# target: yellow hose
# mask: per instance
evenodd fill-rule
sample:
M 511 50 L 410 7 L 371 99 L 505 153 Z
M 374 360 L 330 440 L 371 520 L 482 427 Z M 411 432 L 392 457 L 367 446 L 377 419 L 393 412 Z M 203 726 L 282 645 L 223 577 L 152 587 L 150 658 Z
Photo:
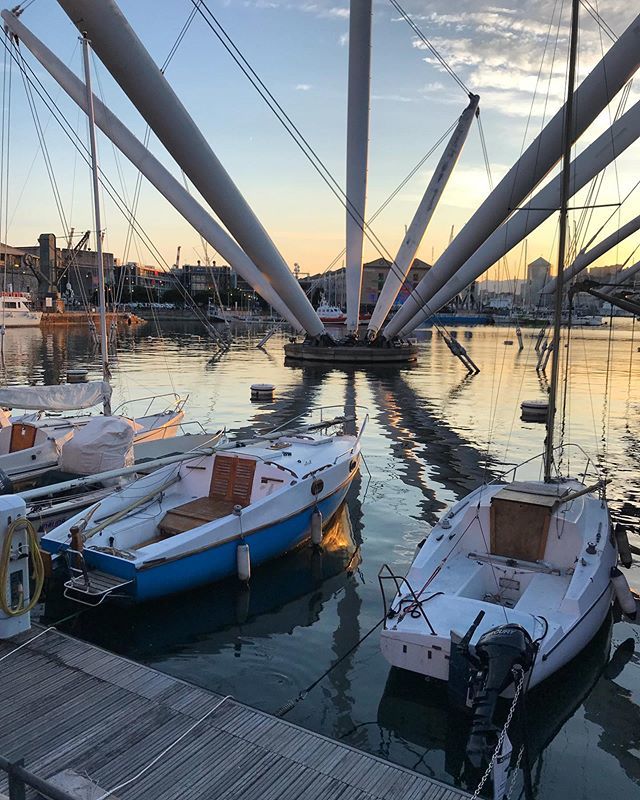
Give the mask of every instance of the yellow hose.
M 0 608 L 9 617 L 19 616 L 32 610 L 38 601 L 43 587 L 45 576 L 43 563 L 36 532 L 31 522 L 26 517 L 18 517 L 9 525 L 0 556 Z M 24 593 L 22 601 L 14 608 L 7 602 L 6 589 L 8 582 L 8 574 L 11 561 L 11 547 L 14 534 L 21 528 L 25 529 L 27 533 L 28 552 L 31 554 L 35 579 L 35 585 L 33 594 L 28 605 L 24 606 Z

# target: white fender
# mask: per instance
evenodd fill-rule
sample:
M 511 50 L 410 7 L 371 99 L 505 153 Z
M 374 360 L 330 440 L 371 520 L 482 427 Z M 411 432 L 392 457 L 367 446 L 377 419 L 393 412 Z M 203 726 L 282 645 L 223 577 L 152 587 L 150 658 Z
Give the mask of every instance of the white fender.
M 637 610 L 635 599 L 630 589 L 626 578 L 618 568 L 614 567 L 611 572 L 611 580 L 617 600 L 622 610 L 627 617 L 633 621 L 636 617 Z

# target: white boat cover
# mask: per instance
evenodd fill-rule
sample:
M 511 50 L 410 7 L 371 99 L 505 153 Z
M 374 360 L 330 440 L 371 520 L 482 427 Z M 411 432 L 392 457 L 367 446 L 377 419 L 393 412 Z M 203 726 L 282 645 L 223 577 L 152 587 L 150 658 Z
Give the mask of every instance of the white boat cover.
M 87 423 L 77 428 L 73 436 L 62 445 L 59 463 L 61 470 L 77 475 L 88 475 L 134 465 L 133 439 L 135 435 L 133 422 L 126 418 L 97 416 L 89 419 Z
M 111 387 L 106 381 L 91 381 L 86 383 L 33 386 L 17 386 L 0 388 L 0 406 L 7 408 L 13 408 L 49 411 L 62 411 L 83 409 L 102 403 L 111 397 Z

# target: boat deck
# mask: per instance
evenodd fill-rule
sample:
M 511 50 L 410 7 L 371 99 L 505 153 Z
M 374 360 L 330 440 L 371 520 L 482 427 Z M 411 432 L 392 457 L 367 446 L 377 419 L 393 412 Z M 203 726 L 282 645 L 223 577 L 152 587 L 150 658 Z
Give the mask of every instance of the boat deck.
M 105 796 L 114 800 L 195 800 L 199 798 L 315 800 L 457 800 L 471 795 L 298 726 L 120 657 L 51 629 L 34 627 L 30 632 L 0 643 L 0 668 L 5 676 L 0 685 L 0 755 L 13 761 L 23 758 L 28 771 L 69 788 L 71 781 L 84 785 L 84 793 L 70 792 L 76 798 Z M 7 777 L 0 771 L 0 793 L 7 790 Z M 27 799 L 39 796 L 27 788 Z M 91 780 L 93 793 L 86 791 Z

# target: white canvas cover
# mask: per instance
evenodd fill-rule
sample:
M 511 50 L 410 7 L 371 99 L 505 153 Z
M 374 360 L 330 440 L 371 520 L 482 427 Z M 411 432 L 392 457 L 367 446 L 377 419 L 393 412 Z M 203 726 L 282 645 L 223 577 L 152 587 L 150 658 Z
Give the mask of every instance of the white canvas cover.
M 91 381 L 86 383 L 34 386 L 17 386 L 0 388 L 0 406 L 7 408 L 12 408 L 49 411 L 62 411 L 83 409 L 102 403 L 111 397 L 111 387 L 106 381 Z
M 89 475 L 133 465 L 134 461 L 133 442 L 135 433 L 132 421 L 122 417 L 111 417 L 97 416 L 92 418 L 85 424 L 77 428 L 73 436 L 62 446 L 60 458 L 60 467 L 63 471 L 78 475 Z

